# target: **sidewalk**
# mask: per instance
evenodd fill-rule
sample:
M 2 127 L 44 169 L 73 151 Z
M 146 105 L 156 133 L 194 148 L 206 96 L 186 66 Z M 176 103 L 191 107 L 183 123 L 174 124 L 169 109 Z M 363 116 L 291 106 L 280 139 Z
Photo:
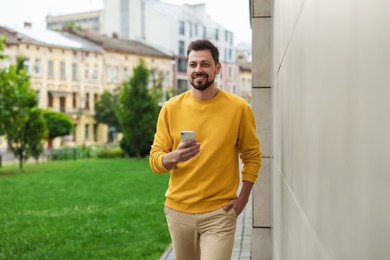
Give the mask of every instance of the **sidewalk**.
M 251 252 L 252 230 L 252 195 L 251 195 L 247 204 L 244 210 L 240 215 L 237 220 L 237 225 L 236 229 L 235 240 L 233 249 L 232 260 L 251 260 Z M 175 260 L 173 253 L 172 246 L 170 246 L 164 254 L 160 258 L 160 260 Z

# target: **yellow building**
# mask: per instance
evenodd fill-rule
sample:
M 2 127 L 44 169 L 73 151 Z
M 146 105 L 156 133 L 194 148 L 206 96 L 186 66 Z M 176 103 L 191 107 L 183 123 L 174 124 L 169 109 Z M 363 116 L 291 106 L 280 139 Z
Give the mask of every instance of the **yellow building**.
M 0 34 L 6 34 L 6 45 L 5 52 L 8 57 L 0 66 L 8 66 L 16 63 L 16 56 L 26 56 L 25 68 L 31 77 L 31 87 L 37 91 L 39 100 L 39 107 L 65 113 L 72 117 L 74 124 L 74 133 L 69 136 L 55 139 L 52 147 L 80 145 L 101 144 L 108 142 L 108 127 L 103 124 L 97 124 L 94 118 L 94 106 L 100 95 L 104 90 L 114 91 L 122 82 L 132 76 L 133 67 L 138 64 L 140 57 L 144 59 L 149 69 L 161 72 L 164 77 L 163 85 L 165 89 L 171 86 L 173 78 L 171 61 L 171 57 L 141 43 L 100 36 L 95 39 L 92 35 L 69 32 L 37 31 L 30 27 L 16 30 L 2 26 L 0 26 Z M 2 139 L 0 146 L 4 149 L 6 142 Z
M 238 62 L 239 70 L 239 91 L 238 95 L 245 99 L 250 105 L 252 102 L 252 82 L 251 63 L 249 62 Z
M 165 54 L 160 51 L 153 48 L 140 42 L 131 40 L 119 39 L 117 34 L 113 34 L 111 38 L 105 35 L 99 35 L 92 33 L 69 30 L 67 31 L 75 37 L 81 37 L 86 40 L 96 43 L 104 49 L 103 61 L 104 67 L 102 71 L 103 75 L 102 84 L 103 90 L 107 90 L 114 93 L 118 91 L 121 84 L 133 76 L 133 70 L 139 63 L 142 58 L 151 73 L 149 87 L 152 87 L 154 81 L 161 80 L 163 95 L 161 102 L 165 102 L 167 90 L 173 88 L 173 74 L 172 57 Z M 106 129 L 109 137 L 108 142 L 117 141 L 115 129 Z

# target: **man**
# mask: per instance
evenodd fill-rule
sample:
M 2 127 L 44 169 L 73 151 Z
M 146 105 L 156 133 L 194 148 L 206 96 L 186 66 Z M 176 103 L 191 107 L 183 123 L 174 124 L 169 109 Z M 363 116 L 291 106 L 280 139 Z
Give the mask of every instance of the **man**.
M 187 74 L 193 89 L 171 99 L 162 107 L 159 117 L 154 141 L 150 154 L 150 164 L 153 171 L 159 173 L 170 171 L 169 187 L 166 193 L 165 212 L 176 260 L 226 260 L 231 258 L 237 217 L 243 210 L 248 201 L 251 189 L 257 177 L 261 161 L 260 145 L 255 130 L 255 122 L 251 108 L 244 100 L 237 96 L 218 89 L 215 80 L 221 69 L 218 50 L 209 40 L 198 40 L 191 43 L 187 50 Z M 182 142 L 180 134 L 181 130 L 191 130 L 195 132 L 197 138 Z M 243 184 L 239 196 L 236 195 L 240 180 L 238 159 L 239 153 L 243 164 L 242 175 Z

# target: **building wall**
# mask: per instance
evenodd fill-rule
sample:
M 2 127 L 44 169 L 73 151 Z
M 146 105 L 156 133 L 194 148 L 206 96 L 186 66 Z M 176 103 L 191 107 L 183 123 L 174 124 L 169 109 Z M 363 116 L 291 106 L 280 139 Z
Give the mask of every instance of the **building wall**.
M 21 40 L 15 41 L 16 34 L 0 26 L 0 30 L 8 34 L 7 43 L 5 50 L 6 59 L 0 61 L 0 67 L 3 68 L 16 63 L 16 57 L 23 56 L 28 59 L 25 65 L 30 78 L 31 87 L 38 92 L 38 103 L 40 108 L 46 108 L 69 115 L 72 119 L 75 127 L 72 138 L 57 138 L 52 142 L 54 148 L 61 146 L 100 144 L 107 143 L 108 126 L 101 124 L 97 124 L 94 118 L 95 114 L 95 104 L 104 90 L 117 91 L 123 82 L 133 76 L 133 70 L 143 58 L 147 67 L 151 71 L 150 80 L 150 87 L 152 87 L 153 76 L 157 84 L 161 82 L 163 94 L 161 102 L 167 100 L 167 92 L 173 85 L 173 74 L 172 58 L 168 56 L 159 56 L 137 53 L 136 49 L 132 51 L 123 51 L 108 48 L 104 50 L 90 43 L 91 49 L 67 47 L 60 45 L 53 45 L 45 42 L 44 32 L 40 33 L 41 41 L 19 39 Z M 0 140 L 0 150 L 6 150 L 7 145 L 3 136 Z
M 103 28 L 103 32 L 107 35 L 111 35 L 115 33 L 121 34 L 121 30 L 120 23 L 121 19 L 120 4 L 121 0 L 105 0 L 104 4 L 103 13 L 104 21 Z M 125 36 L 120 35 L 118 36 L 123 37 Z
M 243 98 L 250 104 L 252 103 L 252 75 L 251 71 L 247 70 L 240 70 L 239 75 L 239 93 L 237 94 Z
M 388 259 L 390 252 L 388 245 L 390 237 L 390 211 L 387 200 L 390 195 L 388 187 L 390 167 L 388 163 L 390 122 L 388 114 L 390 107 L 390 94 L 388 70 L 390 36 L 384 26 L 390 22 L 388 12 L 390 5 L 388 1 L 324 0 L 252 0 L 253 55 L 253 103 L 264 155 L 260 178 L 255 188 L 254 201 L 253 259 L 303 260 L 324 259 L 345 260 Z
M 97 96 L 101 94 L 102 90 L 102 83 L 103 54 L 96 52 L 79 51 L 60 47 L 50 47 L 42 44 L 21 43 L 7 46 L 5 52 L 8 56 L 8 60 L 9 64 L 15 64 L 17 56 L 21 55 L 28 58 L 28 73 L 30 76 L 31 87 L 38 92 L 39 108 L 48 108 L 58 112 L 62 112 L 70 116 L 74 121 L 76 127 L 75 132 L 76 140 L 67 143 L 72 144 L 106 143 L 107 139 L 103 133 L 97 132 L 96 134 L 97 138 L 93 138 L 94 135 L 91 129 L 90 138 L 86 138 L 84 129 L 86 124 L 92 125 L 88 128 L 93 129 L 93 125 L 96 124 L 94 117 L 94 105 Z M 58 147 L 64 144 L 60 137 L 53 141 L 53 147 Z M 49 75 L 49 62 L 53 63 L 53 73 Z M 61 73 L 61 63 L 64 63 L 64 74 Z M 76 75 L 73 74 L 73 64 L 76 64 Z M 103 131 L 104 127 L 97 130 Z

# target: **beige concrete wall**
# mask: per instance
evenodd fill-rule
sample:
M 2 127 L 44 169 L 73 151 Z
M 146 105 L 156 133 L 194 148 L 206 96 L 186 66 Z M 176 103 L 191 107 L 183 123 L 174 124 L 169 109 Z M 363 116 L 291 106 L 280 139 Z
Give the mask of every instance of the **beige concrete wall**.
M 254 111 L 257 127 L 257 132 L 260 139 L 262 152 L 262 165 L 260 171 L 259 178 L 255 184 L 254 188 L 253 205 L 253 221 L 252 244 L 252 259 L 265 260 L 270 260 L 272 253 L 272 246 L 271 226 L 272 222 L 271 197 L 271 176 L 272 154 L 272 137 L 271 133 L 272 117 L 271 109 L 272 73 L 272 22 L 270 4 L 270 0 L 263 0 L 259 1 L 252 1 L 251 5 L 252 29 L 252 106 Z
M 270 242 L 265 238 L 272 237 L 272 258 L 280 260 L 318 260 L 322 259 L 343 260 L 388 259 L 390 254 L 388 243 L 390 239 L 390 208 L 388 203 L 390 178 L 389 151 L 390 139 L 387 135 L 390 131 L 390 91 L 389 84 L 390 36 L 386 26 L 390 21 L 390 2 L 378 0 L 368 1 L 344 0 L 276 0 L 272 1 L 254 0 L 252 17 L 253 41 L 253 63 L 261 72 L 272 68 L 270 82 L 267 81 L 268 72 L 263 78 L 254 79 L 253 89 L 256 118 L 260 126 L 267 116 L 267 85 L 271 86 L 269 101 L 272 105 L 272 126 L 269 159 L 264 161 L 270 166 L 272 200 L 271 235 L 263 228 L 257 228 L 256 223 L 265 223 L 269 216 L 261 211 L 267 208 L 267 180 L 256 184 L 254 200 L 256 212 L 254 216 L 253 259 L 270 259 L 267 249 Z M 264 46 L 264 35 L 268 35 L 267 17 L 272 19 L 272 63 L 264 59 L 269 46 Z M 259 133 L 268 155 L 267 131 L 260 129 Z M 260 171 L 263 176 L 268 170 L 267 166 Z M 273 11 L 270 15 L 266 12 L 268 8 Z

